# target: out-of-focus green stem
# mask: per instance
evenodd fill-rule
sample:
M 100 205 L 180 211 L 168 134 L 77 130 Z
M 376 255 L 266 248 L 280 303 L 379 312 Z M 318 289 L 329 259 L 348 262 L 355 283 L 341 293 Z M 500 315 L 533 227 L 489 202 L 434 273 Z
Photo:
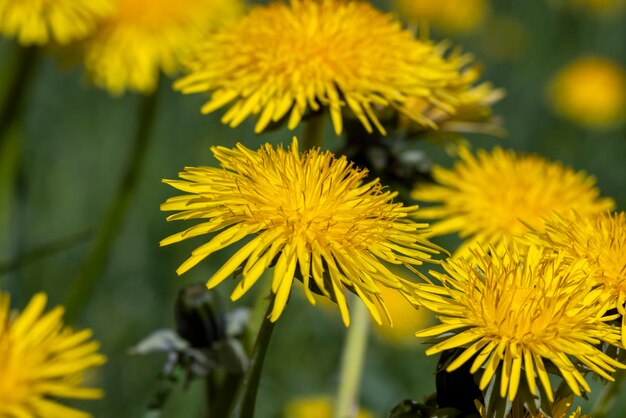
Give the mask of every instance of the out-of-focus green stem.
M 614 375 L 615 381 L 607 384 L 594 405 L 591 414 L 592 417 L 597 418 L 606 418 L 610 412 L 612 407 L 617 399 L 620 397 L 621 388 L 626 378 L 626 370 L 622 369 L 618 369 Z
M 273 294 L 269 301 L 265 316 L 261 325 L 254 347 L 250 361 L 249 367 L 244 376 L 241 389 L 235 406 L 234 415 L 235 418 L 253 418 L 258 388 L 263 364 L 275 324 L 269 319 L 273 306 L 274 300 Z
M 368 341 L 370 319 L 369 314 L 364 304 L 354 296 L 353 299 L 355 307 L 352 314 L 352 323 L 348 330 L 342 358 L 340 381 L 334 416 L 336 418 L 351 418 L 355 417 L 358 410 L 358 397 L 363 367 Z
M 305 151 L 317 147 L 321 147 L 323 140 L 325 113 L 321 111 L 319 111 L 310 115 L 304 123 L 304 127 L 302 135 L 301 148 Z
M 8 132 L 25 107 L 26 94 L 32 82 L 35 71 L 37 54 L 36 48 L 32 47 L 25 48 L 21 47 L 17 49 L 14 67 L 11 72 L 12 79 L 9 83 L 9 87 L 0 104 L 0 149 L 4 148 L 4 144 L 8 139 Z
M 4 262 L 0 262 L 0 276 L 23 267 L 39 260 L 59 253 L 65 250 L 81 244 L 88 240 L 93 234 L 89 231 L 84 231 L 64 237 L 40 246 L 13 259 Z
M 150 95 L 142 97 L 139 112 L 139 119 L 130 156 L 127 162 L 126 167 L 115 197 L 109 206 L 95 236 L 94 242 L 84 262 L 71 283 L 65 305 L 67 310 L 66 315 L 68 322 L 73 322 L 82 312 L 89 300 L 95 286 L 103 271 L 116 238 L 121 228 L 141 173 L 146 154 L 148 149 L 157 108 L 157 102 L 158 90 Z

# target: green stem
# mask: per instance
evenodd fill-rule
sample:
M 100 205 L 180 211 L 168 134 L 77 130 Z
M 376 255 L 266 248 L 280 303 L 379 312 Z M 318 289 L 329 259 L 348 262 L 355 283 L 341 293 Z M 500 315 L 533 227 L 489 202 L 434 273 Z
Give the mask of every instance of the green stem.
M 95 236 L 94 243 L 83 264 L 71 283 L 65 305 L 67 309 L 66 316 L 68 322 L 73 322 L 81 314 L 89 299 L 104 269 L 116 238 L 122 225 L 132 197 L 138 182 L 149 144 L 157 108 L 158 91 L 150 95 L 142 97 L 140 108 L 140 116 L 130 156 L 126 166 L 125 171 L 115 197 L 109 206 Z
M 323 140 L 325 113 L 321 110 L 310 115 L 304 123 L 304 128 L 302 134 L 301 148 L 304 151 L 317 147 L 321 147 Z
M 81 244 L 88 240 L 93 234 L 89 231 L 84 231 L 47 243 L 5 262 L 0 262 L 0 277 L 13 271 L 24 267 L 34 262 L 57 254 Z
M 340 381 L 334 418 L 351 418 L 355 417 L 358 410 L 358 396 L 368 339 L 370 319 L 369 314 L 365 306 L 358 298 L 354 297 L 355 306 L 352 316 L 353 321 L 350 327 L 347 331 L 347 335 L 343 353 L 341 368 Z
M 235 408 L 234 418 L 253 418 L 258 388 L 263 364 L 275 324 L 269 319 L 273 306 L 274 300 L 274 295 L 272 295 L 269 302 L 265 317 L 259 331 L 250 360 L 250 365 L 244 376 L 242 385 Z
M 212 397 L 212 402 L 209 406 L 209 412 L 206 418 L 219 418 L 228 417 L 232 408 L 234 399 L 242 379 L 240 374 L 227 373 L 219 386 L 219 396 Z
M 37 49 L 33 47 L 24 48 L 20 47 L 17 51 L 15 59 L 15 66 L 12 72 L 13 80 L 11 81 L 0 108 L 0 149 L 4 149 L 4 144 L 8 139 L 8 132 L 25 107 L 26 94 L 33 80 L 35 71 L 37 54 Z
M 611 409 L 615 402 L 620 396 L 621 388 L 626 378 L 626 370 L 622 369 L 618 369 L 614 375 L 615 381 L 606 385 L 593 407 L 591 414 L 592 417 L 597 418 L 604 418 L 608 416 Z

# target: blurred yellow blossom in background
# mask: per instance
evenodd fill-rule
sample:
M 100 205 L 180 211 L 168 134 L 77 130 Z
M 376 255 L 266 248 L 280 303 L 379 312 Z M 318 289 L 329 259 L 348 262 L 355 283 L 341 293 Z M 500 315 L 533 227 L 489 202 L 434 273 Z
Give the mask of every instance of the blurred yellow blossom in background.
M 89 35 L 95 28 L 98 20 L 110 14 L 113 10 L 113 0 L 0 0 L 0 34 L 10 37 L 15 37 L 22 45 L 43 45 L 51 43 L 66 44 Z
M 98 29 L 85 44 L 85 65 L 89 75 L 95 84 L 117 95 L 128 89 L 144 93 L 150 93 L 155 89 L 161 72 L 171 75 L 178 71 L 182 63 L 201 42 L 208 38 L 216 27 L 236 19 L 243 11 L 243 5 L 240 0 L 116 0 L 117 12 L 103 21 Z
M 322 396 L 316 396 L 296 398 L 290 401 L 284 408 L 284 418 L 333 418 L 334 416 L 333 399 L 329 396 Z M 359 409 L 354 418 L 374 418 L 374 415 L 368 411 L 363 409 Z
M 395 8 L 403 19 L 413 24 L 420 24 L 425 22 L 444 31 L 451 32 L 467 32 L 475 29 L 483 23 L 489 10 L 488 4 L 487 0 L 394 0 L 394 4 Z
M 555 212 L 568 216 L 572 209 L 583 215 L 599 214 L 613 208 L 615 204 L 611 198 L 600 197 L 600 192 L 595 186 L 595 179 L 581 171 L 577 171 L 558 162 L 551 162 L 538 155 L 525 155 L 497 147 L 492 151 L 479 150 L 475 155 L 465 148 L 460 148 L 459 159 L 450 170 L 439 166 L 433 168 L 433 177 L 438 184 L 419 184 L 412 194 L 413 199 L 436 204 L 421 208 L 417 215 L 421 218 L 438 220 L 431 225 L 429 236 L 437 236 L 456 233 L 465 241 L 458 252 L 462 253 L 475 244 L 499 246 L 528 231 L 529 226 L 543 231 L 544 218 Z
M 605 128 L 623 123 L 626 119 L 626 72 L 619 64 L 603 57 L 595 56 L 583 56 L 571 62 L 556 74 L 548 86 L 548 93 L 550 102 L 555 112 L 561 116 L 580 125 L 592 128 Z

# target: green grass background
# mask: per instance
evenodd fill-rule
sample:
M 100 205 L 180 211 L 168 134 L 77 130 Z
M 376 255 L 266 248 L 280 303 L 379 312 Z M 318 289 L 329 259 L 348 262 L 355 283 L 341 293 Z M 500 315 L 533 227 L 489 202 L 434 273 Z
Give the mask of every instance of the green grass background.
M 171 90 L 171 79 L 161 81 L 156 127 L 139 184 L 103 275 L 77 325 L 92 328 L 110 362 L 89 379 L 106 390 L 105 400 L 79 404 L 99 418 L 139 418 L 153 389 L 156 376 L 164 360 L 163 356 L 133 357 L 126 350 L 151 331 L 173 325 L 172 304 L 178 288 L 186 283 L 205 281 L 230 251 L 222 251 L 179 279 L 174 270 L 203 239 L 159 249 L 158 240 L 190 224 L 166 224 L 158 206 L 176 191 L 161 183 L 162 178 L 174 178 L 185 165 L 213 164 L 208 147 L 218 144 L 229 146 L 239 141 L 253 148 L 264 142 L 288 142 L 294 133 L 285 130 L 254 136 L 252 122 L 233 130 L 219 123 L 220 112 L 204 117 L 199 112 L 204 96 L 183 96 Z M 96 228 L 116 190 L 130 147 L 140 99 L 131 93 L 117 99 L 89 85 L 80 68 L 60 68 L 52 54 L 46 54 L 38 65 L 34 83 L 28 93 L 24 126 L 0 153 L 0 263 L 12 259 L 46 243 Z M 626 132 L 623 127 L 599 132 L 584 130 L 554 116 L 546 105 L 544 87 L 553 74 L 570 60 L 584 53 L 601 54 L 626 65 L 626 21 L 623 14 L 605 19 L 557 10 L 545 1 L 501 1 L 492 3 L 493 17 L 471 35 L 452 36 L 431 31 L 434 39 L 450 38 L 474 53 L 485 69 L 484 78 L 507 90 L 507 97 L 494 108 L 505 118 L 510 135 L 501 140 L 472 135 L 471 142 L 487 147 L 497 145 L 538 153 L 596 175 L 602 194 L 613 196 L 622 210 L 626 204 Z M 335 393 L 344 330 L 339 317 L 308 306 L 297 290 L 275 329 L 260 389 L 257 416 L 263 418 L 280 417 L 284 403 L 296 396 Z M 382 418 L 394 404 L 406 398 L 420 400 L 434 390 L 434 359 L 425 358 L 422 345 L 394 346 L 374 336 L 367 357 L 361 398 L 364 405 Z M 0 277 L 0 288 L 11 291 L 15 306 L 22 307 L 35 291 L 47 291 L 52 305 L 62 302 L 89 246 L 89 239 L 70 249 L 35 262 Z M 199 417 L 202 409 L 202 382 L 174 396 L 163 416 L 167 418 Z M 0 43 L 0 87 L 4 92 L 16 45 L 4 39 Z M 338 143 L 327 122 L 325 147 L 334 148 Z M 611 414 L 614 418 L 625 416 L 626 402 L 624 398 Z M 11 165 L 20 160 L 16 190 Z M 448 165 L 445 155 L 438 150 L 433 157 Z M 387 11 L 391 6 L 383 0 L 374 3 Z M 252 293 L 240 302 L 245 305 L 255 301 Z M 229 284 L 220 289 L 227 296 Z M 592 396 L 601 391 L 596 383 Z

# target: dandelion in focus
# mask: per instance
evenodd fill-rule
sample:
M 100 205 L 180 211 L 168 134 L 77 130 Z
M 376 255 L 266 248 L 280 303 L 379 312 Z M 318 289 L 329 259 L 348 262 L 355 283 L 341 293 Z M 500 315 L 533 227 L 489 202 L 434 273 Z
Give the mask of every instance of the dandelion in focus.
M 334 414 L 333 401 L 329 396 L 317 396 L 313 397 L 305 397 L 293 399 L 285 407 L 285 418 L 331 418 L 335 416 Z M 373 418 L 374 416 L 368 411 L 360 409 L 355 416 L 355 418 Z
M 625 310 L 626 296 L 626 215 L 622 212 L 618 214 L 612 214 L 607 212 L 596 216 L 581 216 L 577 214 L 574 218 L 568 219 L 558 216 L 552 216 L 547 220 L 544 233 L 538 234 L 528 234 L 532 240 L 553 249 L 559 254 L 567 258 L 573 262 L 584 261 L 589 276 L 595 284 L 611 297 L 613 307 L 622 317 L 622 344 L 626 343 L 626 314 Z
M 395 8 L 403 19 L 413 24 L 419 24 L 425 22 L 444 31 L 454 33 L 468 32 L 474 30 L 483 23 L 488 12 L 488 5 L 486 0 L 441 0 L 437 1 L 427 0 L 394 0 Z
M 586 56 L 577 59 L 570 63 L 555 76 L 549 85 L 548 93 L 550 102 L 555 112 L 562 117 L 583 126 L 591 128 L 606 128 L 622 124 L 625 120 L 626 110 L 626 73 L 623 67 L 613 61 L 600 57 Z
M 517 394 L 521 379 L 525 379 L 531 394 L 538 394 L 538 379 L 549 400 L 554 402 L 554 395 L 546 367 L 549 361 L 577 397 L 591 389 L 574 363 L 580 363 L 607 380 L 613 381 L 611 374 L 617 367 L 626 368 L 599 349 L 598 345 L 603 342 L 619 346 L 619 329 L 607 323 L 614 317 L 604 316 L 611 303 L 603 290 L 591 285 L 580 263 L 570 263 L 562 257 L 545 257 L 544 247 L 532 246 L 521 249 L 510 246 L 502 252 L 475 248 L 472 264 L 463 258 L 451 258 L 443 262 L 445 273 L 430 272 L 441 284 L 419 284 L 417 291 L 422 305 L 436 313 L 442 324 L 417 332 L 418 337 L 443 336 L 442 340 L 428 349 L 425 354 L 432 355 L 455 348 L 463 349 L 457 357 L 446 366 L 445 371 L 451 372 L 471 361 L 470 373 L 474 374 L 482 370 L 479 386 L 482 391 L 499 373 L 500 377 L 499 395 L 513 401 Z
M 167 245 L 197 236 L 220 232 L 196 250 L 176 271 L 181 275 L 213 253 L 248 238 L 247 242 L 208 280 L 207 287 L 213 288 L 238 271 L 241 277 L 231 296 L 236 301 L 275 263 L 271 289 L 276 296 L 270 319 L 276 322 L 285 307 L 295 278 L 302 279 L 305 295 L 311 304 L 315 304 L 314 291 L 318 291 L 337 302 L 345 325 L 349 324 L 348 308 L 344 291 L 348 289 L 358 295 L 378 323 L 382 322 L 381 314 L 388 317 L 379 286 L 391 287 L 402 293 L 412 304 L 418 305 L 412 293 L 412 282 L 391 272 L 383 263 L 402 265 L 419 274 L 413 267 L 432 260 L 432 255 L 443 251 L 424 238 L 423 231 L 426 226 L 412 220 L 418 210 L 416 206 L 407 207 L 393 201 L 397 194 L 385 191 L 377 180 L 364 183 L 368 171 L 355 168 L 345 157 L 335 158 L 331 153 L 313 149 L 301 155 L 296 138 L 287 150 L 267 144 L 255 152 L 239 144 L 233 149 L 215 146 L 211 150 L 221 167 L 188 167 L 180 174 L 181 180 L 167 180 L 166 183 L 186 194 L 171 198 L 161 206 L 162 211 L 176 211 L 167 220 L 203 219 L 202 223 L 164 239 L 160 245 Z
M 121 94 L 127 89 L 143 93 L 149 93 L 155 90 L 161 72 L 171 75 L 178 71 L 183 61 L 187 60 L 198 43 L 208 38 L 212 32 L 220 25 L 235 19 L 243 12 L 243 4 L 238 0 L 116 0 L 117 12 L 102 22 L 99 28 L 85 45 L 85 67 L 95 84 L 115 94 Z
M 432 202 L 437 205 L 420 209 L 418 216 L 427 219 L 439 219 L 431 226 L 430 237 L 456 233 L 465 241 L 457 253 L 462 253 L 475 244 L 499 246 L 528 231 L 528 226 L 543 231 L 544 218 L 554 212 L 568 216 L 572 209 L 582 215 L 599 214 L 614 207 L 613 199 L 600 197 L 600 192 L 595 186 L 595 179 L 580 171 L 576 171 L 558 162 L 550 162 L 537 155 L 523 155 L 496 147 L 492 152 L 481 150 L 474 156 L 466 149 L 460 149 L 460 160 L 450 169 L 439 167 L 433 168 L 433 177 L 438 184 L 420 184 L 411 196 L 419 201 Z
M 1 293 L 0 298 L 0 418 L 51 418 L 88 417 L 89 415 L 60 403 L 60 399 L 96 399 L 102 397 L 102 392 L 97 389 L 82 387 L 83 375 L 86 371 L 105 362 L 105 357 L 98 353 L 99 344 L 90 340 L 92 333 L 88 330 L 76 332 L 63 325 L 62 320 L 63 310 L 60 306 L 44 314 L 47 297 L 41 293 L 34 296 L 22 313 L 13 315 L 10 311 L 8 294 Z
M 23 45 L 44 45 L 52 43 L 65 44 L 84 38 L 94 30 L 99 20 L 113 12 L 113 0 L 0 0 L 0 33 L 5 36 L 14 37 Z
M 435 126 L 433 122 L 407 105 L 410 98 L 420 98 L 449 113 L 454 113 L 457 97 L 447 94 L 444 87 L 462 77 L 459 71 L 461 56 L 457 55 L 449 59 L 442 56 L 445 49 L 427 41 L 418 40 L 389 14 L 384 14 L 365 2 L 332 0 L 291 0 L 289 4 L 278 2 L 265 6 L 256 7 L 242 20 L 221 30 L 206 43 L 189 66 L 189 75 L 176 82 L 176 88 L 184 93 L 211 92 L 211 99 L 201 108 L 204 114 L 231 105 L 221 121 L 235 128 L 250 116 L 258 116 L 255 132 L 259 133 L 272 124 L 288 119 L 288 129 L 294 129 L 307 114 L 328 107 L 336 134 L 342 133 L 344 116 L 351 115 L 359 120 L 369 133 L 375 128 L 382 133 L 386 131 L 379 119 L 381 110 L 392 108 L 420 125 Z

